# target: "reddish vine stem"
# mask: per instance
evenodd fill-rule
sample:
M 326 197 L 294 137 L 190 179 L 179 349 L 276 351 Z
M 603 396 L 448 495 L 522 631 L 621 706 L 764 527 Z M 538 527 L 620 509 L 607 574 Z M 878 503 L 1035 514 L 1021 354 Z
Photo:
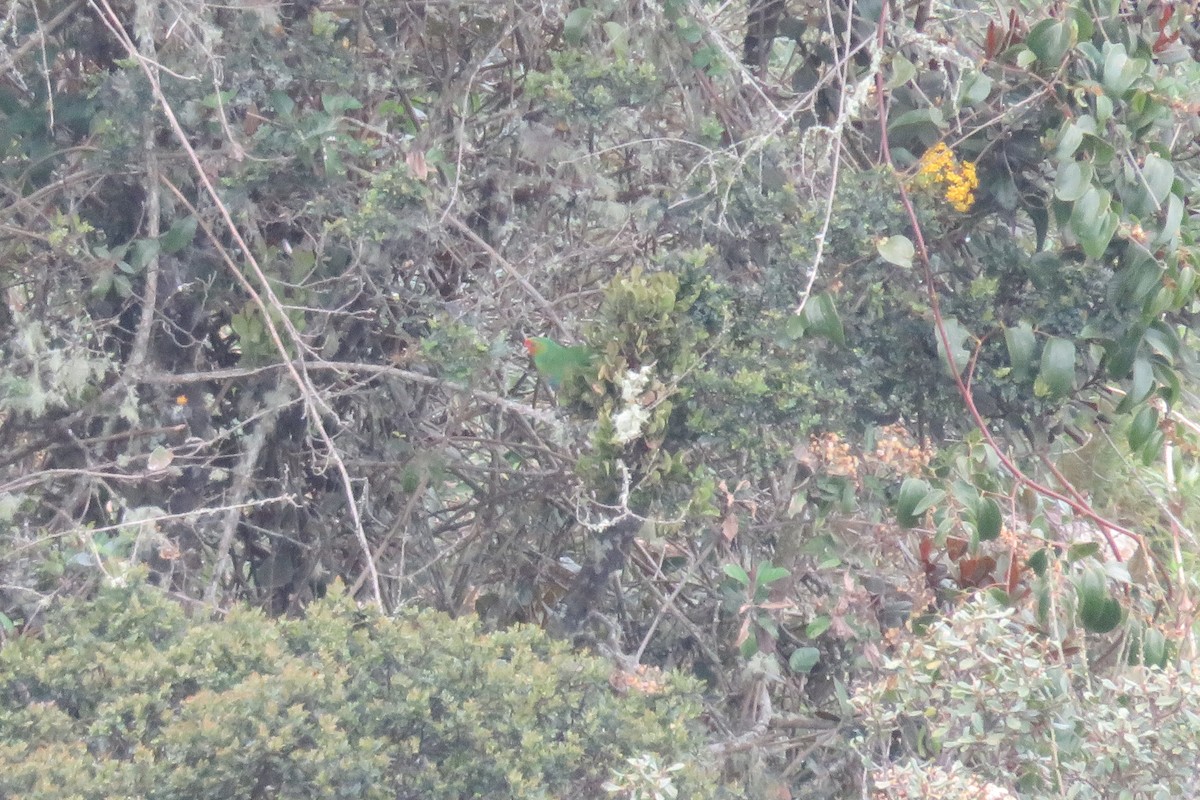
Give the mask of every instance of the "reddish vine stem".
M 972 391 L 964 381 L 953 360 L 954 350 L 941 313 L 939 297 L 923 232 L 910 196 L 902 180 L 896 180 L 899 196 L 914 233 L 915 243 L 936 331 L 957 389 L 974 424 L 988 445 L 992 448 L 1001 464 L 1016 481 L 1042 496 L 1061 502 L 1097 525 L 1105 537 L 1116 561 L 1124 561 L 1112 535 L 1113 532 L 1128 536 L 1142 545 L 1141 535 L 1106 518 L 1081 499 L 1082 495 L 1059 472 L 1058 479 L 1063 481 L 1069 494 L 1065 494 L 1043 484 L 1026 474 L 1004 451 L 995 439 L 975 404 Z M 899 172 L 892 158 L 887 128 L 887 109 L 883 71 L 877 71 L 875 77 L 876 96 L 880 115 L 881 154 L 885 162 L 897 176 Z M 887 3 L 882 6 L 876 34 L 876 43 L 881 53 L 884 48 L 888 9 Z

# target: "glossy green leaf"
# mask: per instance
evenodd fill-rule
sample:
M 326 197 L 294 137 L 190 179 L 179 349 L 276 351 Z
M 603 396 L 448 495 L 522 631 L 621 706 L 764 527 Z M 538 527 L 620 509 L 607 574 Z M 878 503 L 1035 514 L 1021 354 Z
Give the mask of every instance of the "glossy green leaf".
M 1131 386 L 1128 397 L 1133 405 L 1139 404 L 1148 398 L 1154 389 L 1154 380 L 1153 369 L 1150 359 L 1144 355 L 1140 355 L 1135 358 L 1132 368 Z
M 1166 215 L 1161 229 L 1154 239 L 1154 245 L 1168 245 L 1178 236 L 1183 218 L 1185 209 L 1183 201 L 1175 194 L 1169 194 L 1166 199 Z
M 158 238 L 151 239 L 136 239 L 130 247 L 127 262 L 134 272 L 140 272 L 145 269 L 152 259 L 156 258 L 161 251 L 161 244 Z
M 919 523 L 926 512 L 946 498 L 946 493 L 938 489 L 931 489 L 928 483 L 916 477 L 908 477 L 900 486 L 900 494 L 896 501 L 896 519 L 900 524 L 900 528 L 911 528 Z
M 1120 624 L 1123 612 L 1119 602 L 1111 597 L 1105 596 L 1101 598 L 1086 598 L 1081 601 L 1079 612 L 1080 620 L 1086 630 L 1093 633 L 1106 633 L 1112 631 Z
M 1111 194 L 1103 189 L 1088 185 L 1073 207 L 1070 221 L 1072 229 L 1081 238 L 1096 228 L 1100 216 L 1109 210 L 1111 203 Z
M 1039 62 L 1055 70 L 1061 65 L 1067 52 L 1074 45 L 1075 27 L 1074 22 L 1070 20 L 1045 19 L 1034 25 L 1026 38 L 1026 45 L 1034 52 Z
M 901 235 L 895 235 L 881 240 L 877 244 L 877 251 L 884 260 L 895 265 L 907 268 L 911 268 L 915 252 L 914 245 L 908 237 Z
M 914 109 L 899 115 L 890 121 L 888 128 L 891 135 L 899 137 L 919 136 L 923 133 L 933 136 L 937 136 L 939 132 L 946 124 L 944 116 L 940 109 L 933 107 Z
M 1168 654 L 1167 638 L 1157 628 L 1150 628 L 1144 631 L 1142 639 L 1142 661 L 1146 666 L 1162 668 L 1166 666 Z
M 1103 71 L 1102 84 L 1107 91 L 1118 97 L 1122 95 L 1131 88 L 1134 82 L 1144 73 L 1148 66 L 1148 62 L 1140 58 L 1129 58 L 1123 44 L 1115 44 L 1107 47 Z
M 1059 136 L 1056 148 L 1056 158 L 1061 161 L 1065 161 L 1071 158 L 1081 145 L 1084 135 L 1084 130 L 1076 120 L 1065 124 Z
M 844 326 L 838 314 L 832 297 L 827 294 L 821 294 L 811 298 L 805 305 L 803 313 L 806 330 L 813 333 L 824 337 L 838 344 L 845 344 Z
M 1051 397 L 1060 397 L 1067 395 L 1074 387 L 1076 351 L 1075 343 L 1068 339 L 1056 337 L 1049 340 L 1043 348 L 1041 363 L 1038 377 Z
M 978 538 L 982 541 L 989 541 L 999 537 L 1002 527 L 1002 515 L 1000 507 L 996 500 L 991 498 L 981 498 L 975 508 L 975 525 Z
M 1162 203 L 1170 192 L 1175 176 L 1174 167 L 1170 162 L 1154 154 L 1150 154 L 1145 157 L 1145 162 L 1141 171 L 1142 178 L 1156 203 Z
M 930 486 L 926 481 L 916 478 L 906 478 L 902 484 L 896 504 L 896 513 L 899 524 L 906 528 L 912 527 L 919 523 L 920 519 L 915 510 L 930 493 Z
M 1143 464 L 1148 466 L 1154 463 L 1158 458 L 1163 444 L 1165 440 L 1165 435 L 1161 429 L 1156 429 L 1151 432 L 1146 443 L 1143 447 L 1139 455 Z
M 1129 448 L 1134 452 L 1140 451 L 1145 447 L 1154 431 L 1158 429 L 1158 412 L 1154 407 L 1147 405 L 1141 408 L 1135 416 L 1128 430 L 1127 437 Z
M 1093 259 L 1100 259 L 1104 256 L 1111 241 L 1119 226 L 1119 218 L 1115 213 L 1108 211 L 1101 215 L 1092 225 L 1085 227 L 1078 237 L 1086 255 Z
M 1026 380 L 1031 374 L 1034 355 L 1036 347 L 1036 340 L 1032 327 L 1028 321 L 1022 321 L 1018 325 L 1005 328 L 1005 341 L 1014 377 L 1020 380 Z
M 1071 161 L 1060 166 L 1058 172 L 1055 183 L 1055 197 L 1068 203 L 1080 200 L 1092 185 L 1094 169 L 1089 161 Z
M 1048 563 L 1048 553 L 1045 548 L 1041 548 L 1030 555 L 1026 562 L 1027 565 L 1034 573 L 1040 577 L 1044 576 Z

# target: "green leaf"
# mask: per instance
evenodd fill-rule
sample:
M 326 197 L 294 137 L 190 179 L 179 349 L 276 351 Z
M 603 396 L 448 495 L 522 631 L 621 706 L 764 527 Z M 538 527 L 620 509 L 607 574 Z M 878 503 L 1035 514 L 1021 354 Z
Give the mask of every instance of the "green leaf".
M 1106 633 L 1111 631 L 1119 625 L 1122 617 L 1122 609 L 1120 603 L 1116 600 L 1107 596 L 1100 599 L 1085 599 L 1080 606 L 1080 619 L 1085 629 L 1093 633 Z
M 760 586 L 767 586 L 775 582 L 788 576 L 790 573 L 788 569 L 781 567 L 773 566 L 768 562 L 759 569 L 757 573 L 757 581 Z
M 1168 655 L 1167 641 L 1164 635 L 1156 628 L 1149 628 L 1144 633 L 1142 641 L 1142 662 L 1147 666 L 1165 668 Z
M 1144 166 L 1142 170 L 1142 176 L 1155 202 L 1160 204 L 1165 200 L 1173 185 L 1175 173 L 1172 163 L 1154 154 L 1146 155 Z
M 1026 43 L 1041 63 L 1052 69 L 1057 69 L 1062 63 L 1068 50 L 1074 45 L 1076 27 L 1073 20 L 1062 20 L 1046 19 L 1034 25 L 1026 38 Z
M 133 242 L 130 248 L 128 262 L 133 271 L 140 272 L 145 269 L 152 259 L 158 256 L 161 246 L 158 238 L 152 239 L 138 239 Z
M 814 639 L 818 637 L 828 630 L 832 624 L 832 618 L 828 615 L 820 615 L 812 620 L 806 627 L 805 636 L 810 639 Z
M 999 537 L 1002 527 L 1002 515 L 1000 507 L 996 500 L 989 498 L 981 498 L 975 509 L 975 522 L 978 538 L 982 541 L 992 540 Z
M 909 528 L 919 524 L 920 518 L 917 509 L 924 505 L 924 501 L 931 491 L 928 483 L 922 479 L 914 478 L 906 478 L 901 487 L 896 505 L 896 514 L 898 522 L 902 527 Z
M 608 21 L 603 24 L 603 29 L 607 38 L 613 49 L 613 53 L 620 59 L 625 59 L 628 55 L 628 32 L 626 28 L 620 24 L 614 21 Z
M 956 371 L 960 373 L 966 368 L 970 360 L 970 352 L 965 345 L 970 333 L 953 317 L 944 317 L 943 324 L 951 350 L 950 357 L 947 356 L 942 337 L 936 327 L 933 331 L 940 361 L 949 371 L 951 362 Z
M 745 587 L 750 585 L 750 579 L 748 574 L 740 565 L 733 563 L 727 563 L 722 568 L 724 573 L 733 580 Z
M 990 94 L 993 86 L 993 79 L 984 72 L 973 72 L 964 78 L 963 87 L 960 92 L 960 97 L 963 104 L 969 107 L 983 103 Z
M 1094 170 L 1090 162 L 1084 161 L 1071 161 L 1060 166 L 1055 183 L 1055 196 L 1059 199 L 1066 202 L 1074 202 L 1082 198 L 1089 188 L 1091 188 Z
M 1132 368 L 1131 386 L 1128 396 L 1130 403 L 1135 406 L 1147 399 L 1154 389 L 1154 380 L 1153 367 L 1149 358 L 1142 354 L 1135 358 Z
M 1048 565 L 1048 553 L 1045 548 L 1041 548 L 1030 555 L 1026 562 L 1028 567 L 1039 577 L 1043 577 Z
M 1066 124 L 1059 136 L 1056 151 L 1056 157 L 1061 161 L 1065 161 L 1071 158 L 1078 149 L 1083 140 L 1084 130 L 1077 122 L 1071 122 Z
M 821 294 L 811 298 L 804 308 L 803 315 L 807 330 L 824 337 L 840 345 L 845 345 L 844 328 L 831 296 L 827 294 Z
M 820 650 L 814 647 L 807 646 L 798 648 L 791 654 L 788 661 L 789 667 L 793 672 L 801 674 L 808 674 L 816 665 L 820 659 Z
M 1129 447 L 1133 452 L 1141 451 L 1146 445 L 1154 431 L 1158 429 L 1158 411 L 1151 406 L 1147 405 L 1141 408 L 1135 416 L 1128 430 L 1127 437 Z
M 1129 90 L 1135 81 L 1146 71 L 1148 64 L 1146 60 L 1138 58 L 1129 58 L 1123 43 L 1107 46 L 1103 71 L 1102 84 L 1109 93 L 1119 97 Z
M 1056 398 L 1066 396 L 1074 387 L 1076 350 L 1074 341 L 1064 338 L 1054 337 L 1047 342 L 1043 349 L 1040 369 L 1038 377 L 1050 396 Z
M 1154 238 L 1154 245 L 1168 245 L 1179 233 L 1185 209 L 1183 201 L 1176 194 L 1170 194 L 1166 199 L 1167 210 L 1166 217 L 1160 231 Z
M 945 117 L 939 108 L 930 107 L 914 109 L 899 115 L 889 122 L 889 133 L 895 137 L 919 137 L 923 134 L 936 137 L 945 125 Z
M 905 84 L 915 76 L 916 72 L 916 68 L 913 63 L 902 55 L 898 53 L 893 56 L 892 65 L 892 76 L 887 82 L 885 88 L 891 90 L 899 87 Z
M 596 13 L 595 9 L 584 7 L 580 7 L 571 11 L 564 20 L 563 31 L 564 39 L 569 43 L 575 45 L 580 44 L 588 26 Z
M 895 235 L 879 241 L 877 245 L 877 251 L 884 260 L 895 265 L 911 269 L 915 250 L 913 243 L 904 235 Z
M 169 466 L 173 460 L 173 452 L 169 449 L 162 446 L 157 446 L 149 455 L 147 459 L 147 466 L 152 471 L 157 471 L 162 470 Z
M 1080 198 L 1075 202 L 1072 212 L 1070 221 L 1072 230 L 1081 238 L 1093 234 L 1100 227 L 1098 223 L 1102 215 L 1108 212 L 1111 205 L 1111 194 L 1106 190 L 1092 186 L 1088 186 Z
M 339 116 L 348 111 L 362 109 L 362 103 L 351 95 L 341 93 L 337 94 L 329 93 L 324 93 L 322 96 L 322 109 L 328 114 L 332 116 Z
M 1016 327 L 1005 327 L 1005 340 L 1014 377 L 1020 380 L 1027 380 L 1031 373 L 1032 363 L 1036 346 L 1036 340 L 1032 327 L 1028 321 L 1022 321 Z
M 1161 429 L 1155 429 L 1150 435 L 1140 454 L 1143 465 L 1149 466 L 1157 459 L 1162 446 L 1165 440 L 1165 435 Z
M 1074 563 L 1084 559 L 1096 556 L 1100 551 L 1100 544 L 1096 542 L 1084 542 L 1071 545 L 1068 549 L 1067 554 L 1067 562 Z
M 182 250 L 191 244 L 197 228 L 197 219 L 193 216 L 188 216 L 173 223 L 168 231 L 159 237 L 161 251 L 166 254 L 172 254 Z

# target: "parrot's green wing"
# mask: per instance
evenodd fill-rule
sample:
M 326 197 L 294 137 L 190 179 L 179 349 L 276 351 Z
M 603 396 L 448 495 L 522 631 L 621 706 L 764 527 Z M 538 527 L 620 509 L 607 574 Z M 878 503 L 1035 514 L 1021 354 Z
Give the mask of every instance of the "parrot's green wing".
M 537 370 L 546 380 L 555 389 L 581 375 L 587 375 L 592 369 L 592 353 L 589 348 L 583 345 L 564 346 L 546 337 L 530 337 L 525 340 L 525 347 L 532 357 Z

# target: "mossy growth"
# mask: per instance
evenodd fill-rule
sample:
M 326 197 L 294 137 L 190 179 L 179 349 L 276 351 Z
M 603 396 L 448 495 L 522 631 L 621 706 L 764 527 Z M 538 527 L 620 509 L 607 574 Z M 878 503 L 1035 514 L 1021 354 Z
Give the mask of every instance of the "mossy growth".
M 653 681 L 615 682 L 608 662 L 573 653 L 530 626 L 483 635 L 475 621 L 413 610 L 391 618 L 361 610 L 340 592 L 310 607 L 304 619 L 275 620 L 250 610 L 234 610 L 223 622 L 190 621 L 178 606 L 149 586 L 105 589 L 94 601 L 69 601 L 49 616 L 42 635 L 10 641 L 0 652 L 0 796 L 37 799 L 133 797 L 152 798 L 552 798 L 604 796 L 602 786 L 634 759 L 647 756 L 674 767 L 669 777 L 681 797 L 710 797 L 709 780 L 692 756 L 698 742 L 691 723 L 699 712 L 691 682 L 663 674 Z

